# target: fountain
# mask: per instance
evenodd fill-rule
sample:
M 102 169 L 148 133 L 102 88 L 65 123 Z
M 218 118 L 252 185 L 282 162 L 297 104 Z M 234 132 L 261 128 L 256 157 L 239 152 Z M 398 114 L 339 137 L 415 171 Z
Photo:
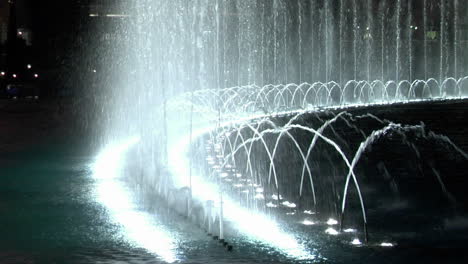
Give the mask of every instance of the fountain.
M 304 233 L 304 227 L 324 227 L 320 232 L 332 235 L 353 234 L 350 245 L 363 246 L 358 236 L 369 245 L 392 246 L 388 239 L 397 242 L 424 239 L 429 226 L 439 226 L 458 217 L 466 217 L 466 196 L 457 184 L 467 184 L 460 175 L 468 159 L 466 141 L 447 137 L 443 121 L 425 116 L 435 112 L 430 107 L 464 120 L 463 114 L 450 112 L 443 106 L 465 105 L 468 94 L 468 54 L 464 54 L 468 35 L 462 26 L 468 4 L 461 1 L 369 0 L 357 1 L 331 0 L 232 0 L 165 1 L 143 0 L 125 4 L 131 6 L 124 38 L 115 53 L 121 63 L 109 69 L 112 78 L 103 83 L 102 101 L 96 99 L 104 117 L 98 122 L 104 127 L 103 141 L 110 142 L 137 135 L 141 137 L 132 158 L 140 161 L 142 173 L 129 173 L 138 193 L 153 193 L 172 208 L 224 242 L 237 230 L 295 259 L 311 259 L 315 257 L 293 232 Z M 421 222 L 420 214 L 429 214 L 426 223 L 416 231 L 422 238 L 407 237 L 407 229 L 402 220 L 393 225 L 384 219 L 386 215 L 417 224 Z M 409 106 L 417 107 L 409 119 L 396 115 Z

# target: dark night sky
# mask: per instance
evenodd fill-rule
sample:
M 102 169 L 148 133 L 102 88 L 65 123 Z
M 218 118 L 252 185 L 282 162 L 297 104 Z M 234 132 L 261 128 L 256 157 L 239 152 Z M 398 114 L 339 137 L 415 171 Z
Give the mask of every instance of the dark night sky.
M 76 0 L 17 0 L 17 11 L 18 26 L 32 29 L 34 33 L 34 39 L 39 40 L 46 39 L 64 33 L 72 31 L 77 18 L 76 15 Z

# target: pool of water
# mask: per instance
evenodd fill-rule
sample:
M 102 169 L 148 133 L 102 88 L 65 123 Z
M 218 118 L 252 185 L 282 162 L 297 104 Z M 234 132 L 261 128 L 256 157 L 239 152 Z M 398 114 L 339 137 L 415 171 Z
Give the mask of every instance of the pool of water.
M 92 151 L 82 151 L 71 148 L 69 144 L 48 144 L 6 156 L 2 156 L 0 170 L 0 263 L 167 263 L 166 259 L 136 244 L 126 236 L 124 227 L 113 220 L 107 208 L 96 200 L 96 179 L 92 177 L 92 165 L 96 156 Z M 299 260 L 287 255 L 268 245 L 232 230 L 227 230 L 228 240 L 234 247 L 233 251 L 229 252 L 203 230 L 161 204 L 149 207 L 136 205 L 136 210 L 150 217 L 153 224 L 165 230 L 174 243 L 172 249 L 175 255 L 174 262 L 187 263 L 375 263 L 461 263 L 462 258 L 468 256 L 464 248 L 441 245 L 427 246 L 409 246 L 389 248 L 374 246 L 355 246 L 350 244 L 352 237 L 323 235 L 326 225 L 320 225 L 309 228 L 294 224 L 287 228 L 313 257 L 305 260 Z

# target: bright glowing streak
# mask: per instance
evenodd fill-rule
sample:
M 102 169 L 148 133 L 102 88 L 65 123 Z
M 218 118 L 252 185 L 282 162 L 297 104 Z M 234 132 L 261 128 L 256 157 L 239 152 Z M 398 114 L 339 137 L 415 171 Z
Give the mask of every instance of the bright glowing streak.
M 337 235 L 339 234 L 338 231 L 337 231 L 334 229 L 330 227 L 326 229 L 325 232 L 326 233 L 330 235 Z
M 265 205 L 268 207 L 272 208 L 276 208 L 277 206 L 278 205 L 271 203 L 273 202 L 269 202 Z
M 100 15 L 96 14 L 89 14 L 90 17 L 98 17 Z
M 312 221 L 305 219 L 307 220 L 302 221 L 302 225 L 303 224 L 307 226 L 313 225 L 316 224 Z
M 344 232 L 347 233 L 352 233 L 357 231 L 355 229 L 347 228 L 349 229 L 345 229 Z
M 338 223 L 338 221 L 334 219 L 330 218 L 329 220 L 328 218 L 327 225 L 337 225 Z
M 129 17 L 129 15 L 121 14 L 106 14 L 106 17 Z
M 362 242 L 357 238 L 353 239 L 354 240 L 350 243 L 353 245 L 362 245 Z
M 310 210 L 306 210 L 305 209 L 304 214 L 308 214 L 311 215 L 316 214 L 312 211 Z
M 122 226 L 124 235 L 138 246 L 146 249 L 150 252 L 159 256 L 165 261 L 171 263 L 177 261 L 176 252 L 176 244 L 174 240 L 167 231 L 158 226 L 151 215 L 138 210 L 137 207 L 133 201 L 131 193 L 121 181 L 122 166 L 126 152 L 135 144 L 140 140 L 137 136 L 128 140 L 106 147 L 98 156 L 93 166 L 93 175 L 96 180 L 96 199 L 107 208 L 109 214 L 112 220 Z
M 383 242 L 379 245 L 383 247 L 392 247 L 395 246 L 391 243 L 387 242 Z

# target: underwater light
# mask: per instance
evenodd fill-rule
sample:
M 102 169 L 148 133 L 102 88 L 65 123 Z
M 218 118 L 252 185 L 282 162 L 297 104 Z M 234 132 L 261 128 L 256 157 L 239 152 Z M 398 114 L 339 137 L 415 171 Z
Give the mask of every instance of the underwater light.
M 302 224 L 308 226 L 316 224 L 312 221 L 305 219 L 307 220 L 305 220 L 301 222 Z
M 326 229 L 325 232 L 326 233 L 330 235 L 338 235 L 339 233 L 338 231 L 330 227 Z
M 327 222 L 326 221 L 327 225 L 337 225 L 338 223 L 338 221 L 332 218 L 329 218 Z
M 290 208 L 295 208 L 296 206 L 297 205 L 288 201 L 284 201 L 282 204 L 283 205 Z
M 272 208 L 276 208 L 277 206 L 278 205 L 271 203 L 273 202 L 270 202 L 266 204 L 266 206 Z
M 273 200 L 278 200 L 278 195 L 273 194 L 272 196 L 271 196 Z M 280 195 L 279 194 L 279 199 L 281 200 L 284 198 Z
M 265 199 L 263 194 L 259 193 L 254 196 L 255 199 L 260 199 L 258 200 L 262 199 Z

